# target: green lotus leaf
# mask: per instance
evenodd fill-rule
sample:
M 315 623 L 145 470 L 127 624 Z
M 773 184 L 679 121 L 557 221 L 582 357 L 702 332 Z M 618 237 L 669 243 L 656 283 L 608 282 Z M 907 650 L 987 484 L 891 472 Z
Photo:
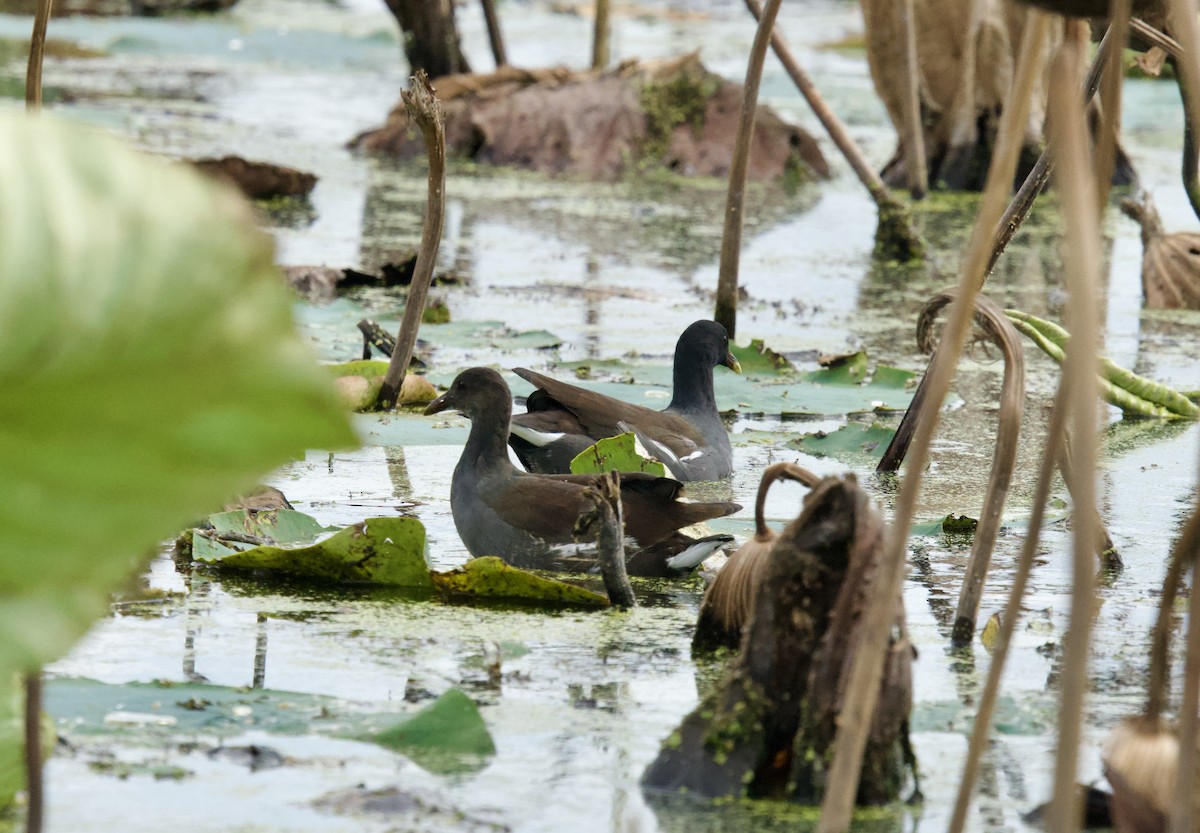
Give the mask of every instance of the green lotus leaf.
M 869 425 L 858 422 L 851 422 L 830 433 L 821 432 L 807 435 L 788 444 L 813 455 L 833 457 L 842 460 L 852 460 L 865 456 L 874 460 L 880 460 L 896 431 L 877 423 Z
M 640 472 L 649 473 L 661 477 L 666 476 L 666 467 L 660 462 L 649 459 L 638 453 L 635 435 L 631 431 L 614 437 L 601 439 L 572 459 L 570 466 L 571 473 L 578 474 L 603 473 L 611 471 L 624 472 Z
M 193 558 L 200 562 L 236 570 L 255 570 L 338 583 L 365 583 L 422 589 L 433 589 L 425 556 L 426 538 L 424 525 L 415 517 L 370 518 L 341 530 L 329 537 L 311 545 L 293 548 L 265 545 L 239 551 L 230 546 L 210 546 L 210 542 L 201 542 L 205 531 L 193 530 Z
M 485 763 L 482 759 L 495 754 L 495 745 L 475 703 L 462 691 L 451 688 L 431 703 L 409 717 L 367 738 L 389 749 L 402 753 L 427 770 L 441 774 L 447 774 L 478 769 Z

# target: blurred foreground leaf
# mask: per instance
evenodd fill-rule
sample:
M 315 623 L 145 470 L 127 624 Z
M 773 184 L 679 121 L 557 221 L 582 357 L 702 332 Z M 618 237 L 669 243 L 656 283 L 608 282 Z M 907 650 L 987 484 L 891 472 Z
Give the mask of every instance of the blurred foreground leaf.
M 272 246 L 240 198 L 181 166 L 135 153 L 102 134 L 52 120 L 5 114 L 0 123 L 0 306 L 0 578 L 0 680 L 13 669 L 32 669 L 62 654 L 107 607 L 108 594 L 143 558 L 149 549 L 206 509 L 253 485 L 259 475 L 311 447 L 345 446 L 354 442 L 325 374 L 314 362 L 293 331 L 290 299 L 272 263 Z
M 23 703 L 22 688 L 18 674 L 9 674 L 0 679 L 0 810 L 9 805 L 18 791 L 24 788 L 25 782 L 23 750 L 24 746 Z

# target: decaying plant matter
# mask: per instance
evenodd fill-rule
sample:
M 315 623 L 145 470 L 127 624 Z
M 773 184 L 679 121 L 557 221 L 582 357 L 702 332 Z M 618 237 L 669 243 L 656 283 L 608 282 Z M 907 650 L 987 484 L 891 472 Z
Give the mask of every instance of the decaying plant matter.
M 779 463 L 769 466 L 763 473 L 758 489 L 755 510 L 755 534 L 732 555 L 707 590 L 701 604 L 697 626 L 693 640 L 693 650 L 710 650 L 721 647 L 735 648 L 740 644 L 744 625 L 751 619 L 755 597 L 768 571 L 770 556 L 779 535 L 767 526 L 764 517 L 765 497 L 773 484 L 784 479 L 802 483 L 811 489 L 820 482 L 820 478 L 806 469 L 791 463 Z
M 582 514 L 576 522 L 575 533 L 577 537 L 595 538 L 597 547 L 597 557 L 608 596 L 612 605 L 627 608 L 635 606 L 636 601 L 625 563 L 623 512 L 620 497 L 620 478 L 615 471 L 598 476 L 596 485 L 584 492 L 584 497 L 593 507 Z
M 679 790 L 706 797 L 744 796 L 815 801 L 822 795 L 848 683 L 848 672 L 861 643 L 865 608 L 877 578 L 883 544 L 884 522 L 853 475 L 823 478 L 805 499 L 802 513 L 778 537 L 742 640 L 740 652 L 724 679 L 671 736 L 644 775 L 642 784 L 650 789 Z M 912 650 L 906 633 L 902 599 L 897 592 L 886 606 L 892 627 L 880 688 L 879 706 L 872 715 L 857 798 L 861 804 L 881 804 L 900 798 L 913 762 L 908 743 Z
M 1010 102 L 1019 40 L 1032 12 L 1019 4 L 953 0 L 918 0 L 913 5 L 919 63 L 920 109 L 919 115 L 931 187 L 981 189 L 1000 122 L 999 115 Z M 868 62 L 875 88 L 900 136 L 897 151 L 882 173 L 886 183 L 899 186 L 907 182 L 906 138 L 914 132 L 911 125 L 905 4 L 891 0 L 863 0 Z M 1019 140 L 1025 149 L 1034 149 L 1040 141 L 1045 109 L 1045 74 L 1038 74 L 1028 118 L 1023 120 Z
M 800 65 L 791 52 L 782 34 L 775 28 L 771 34 L 770 44 L 785 70 L 853 171 L 877 205 L 876 254 L 884 259 L 905 261 L 922 259 L 925 254 L 925 246 L 914 226 L 907 206 L 891 192 L 864 156 L 842 121 L 820 95 L 812 78 Z M 908 183 L 915 199 L 923 195 L 925 185 L 924 151 L 920 130 L 915 130 L 908 147 L 917 146 L 921 159 L 910 168 L 919 169 L 919 181 Z M 758 0 L 744 0 L 755 19 L 761 21 L 762 9 Z M 915 109 L 916 89 L 914 84 L 910 109 Z M 915 43 L 910 57 L 915 63 Z M 913 34 L 912 27 L 908 26 L 908 33 Z
M 377 402 L 380 410 L 390 410 L 396 403 L 412 356 L 432 277 L 445 219 L 445 186 L 446 152 L 444 122 L 440 104 L 424 71 L 419 70 L 411 79 L 410 89 L 402 94 L 411 119 L 422 128 L 428 159 L 428 198 L 421 243 L 397 340 Z
M 981 598 L 1014 468 L 1025 399 L 1025 362 L 1019 336 L 999 306 L 982 294 L 975 299 L 976 325 L 1001 349 L 1005 361 L 995 446 L 988 484 L 961 590 L 951 640 L 954 645 L 965 645 L 972 642 Z M 917 327 L 918 342 L 927 354 L 933 350 L 932 324 L 937 313 L 955 299 L 955 292 L 949 291 L 934 297 L 922 311 Z
M 1143 249 L 1141 277 L 1145 307 L 1161 309 L 1200 309 L 1200 234 L 1189 232 L 1166 233 L 1159 214 L 1149 194 L 1141 193 L 1137 200 L 1127 199 L 1121 201 L 1121 210 L 1140 224 Z

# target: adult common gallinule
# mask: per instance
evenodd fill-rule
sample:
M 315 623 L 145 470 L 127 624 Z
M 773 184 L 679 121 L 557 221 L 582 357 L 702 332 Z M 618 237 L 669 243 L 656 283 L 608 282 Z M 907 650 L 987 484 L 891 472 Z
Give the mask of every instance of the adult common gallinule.
M 579 515 L 587 506 L 582 493 L 596 481 L 597 475 L 546 475 L 523 472 L 511 463 L 506 446 L 513 399 L 507 385 L 495 370 L 473 367 L 459 374 L 448 391 L 425 408 L 430 415 L 453 407 L 471 419 L 471 429 L 451 484 L 451 506 L 456 528 L 472 556 L 495 555 L 518 567 L 554 568 L 578 551 L 571 533 Z M 621 474 L 621 493 L 626 534 L 642 550 L 630 556 L 627 567 L 631 574 L 662 575 L 693 566 L 729 536 L 695 540 L 677 531 L 682 527 L 736 512 L 741 506 L 728 502 L 696 503 L 680 501 L 682 486 L 675 480 L 638 473 Z
M 719 364 L 740 373 L 740 366 L 729 350 L 727 331 L 718 322 L 703 320 L 692 323 L 679 337 L 674 357 L 672 401 L 662 412 L 625 402 L 556 380 L 521 367 L 512 371 L 537 387 L 527 400 L 528 413 L 512 418 L 510 443 L 521 461 L 532 472 L 569 472 L 571 459 L 597 440 L 632 431 L 649 453 L 659 459 L 679 481 L 716 480 L 732 473 L 732 452 L 728 434 L 717 410 L 713 387 L 713 370 Z

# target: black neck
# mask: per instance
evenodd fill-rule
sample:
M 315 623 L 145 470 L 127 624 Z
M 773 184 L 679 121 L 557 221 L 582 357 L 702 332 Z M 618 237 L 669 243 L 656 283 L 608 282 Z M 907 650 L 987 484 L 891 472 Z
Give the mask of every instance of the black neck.
M 463 451 L 461 462 L 477 468 L 512 468 L 507 449 L 511 411 L 511 400 L 501 414 L 491 413 L 473 418 L 468 438 Z
M 667 410 L 695 413 L 717 412 L 713 385 L 713 368 L 694 357 L 684 357 L 677 353 L 673 369 L 673 398 Z

